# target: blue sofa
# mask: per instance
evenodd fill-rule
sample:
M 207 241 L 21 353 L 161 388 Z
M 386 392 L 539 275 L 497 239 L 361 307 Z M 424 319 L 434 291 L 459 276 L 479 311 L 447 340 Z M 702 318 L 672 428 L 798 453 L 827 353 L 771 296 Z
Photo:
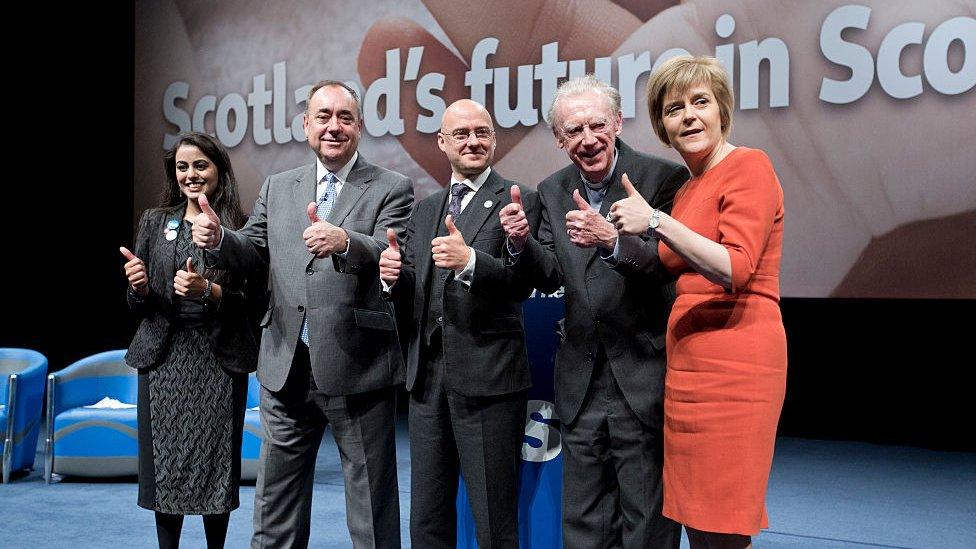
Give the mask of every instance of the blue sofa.
M 45 479 L 50 483 L 53 474 L 102 477 L 135 475 L 138 471 L 137 408 L 119 409 L 102 409 L 84 408 L 108 396 L 126 403 L 137 404 L 138 373 L 124 363 L 125 349 L 92 355 L 48 376 L 48 417 L 54 419 L 48 422 L 46 453 Z M 241 479 L 256 480 L 262 435 L 259 411 L 249 409 L 258 406 L 260 385 L 252 373 L 249 377 L 242 443 Z
M 45 480 L 50 483 L 53 474 L 103 477 L 133 475 L 138 471 L 137 411 L 135 407 L 124 409 L 85 408 L 107 397 L 131 404 L 137 403 L 137 372 L 124 363 L 125 349 L 100 353 L 80 360 L 60 371 L 48 375 L 48 394 Z
M 14 348 L 0 348 L 0 438 L 0 453 L 2 453 L 2 481 L 8 483 L 13 472 L 33 468 L 39 433 L 44 390 L 44 380 L 48 366 L 48 359 L 42 354 L 33 350 Z

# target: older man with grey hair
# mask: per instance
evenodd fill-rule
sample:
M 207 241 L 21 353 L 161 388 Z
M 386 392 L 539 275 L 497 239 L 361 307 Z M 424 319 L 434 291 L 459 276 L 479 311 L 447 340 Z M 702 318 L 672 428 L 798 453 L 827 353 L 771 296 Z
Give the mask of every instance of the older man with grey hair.
M 238 231 L 222 229 L 215 213 L 207 208 L 193 220 L 193 241 L 208 252 L 218 268 L 246 271 L 260 265 L 269 268 L 269 308 L 260 324 L 263 328 L 257 374 L 261 387 L 260 404 L 263 435 L 255 493 L 252 548 L 305 548 L 309 543 L 316 456 L 328 425 L 338 447 L 345 485 L 347 520 L 352 546 L 357 549 L 400 548 L 400 522 L 395 440 L 395 386 L 403 382 L 405 371 L 392 305 L 383 299 L 377 283 L 379 257 L 387 241 L 387 230 L 402 234 L 414 202 L 411 179 L 368 162 L 357 150 L 363 128 L 361 104 L 357 92 L 342 81 L 324 80 L 311 88 L 303 121 L 308 144 L 315 155 L 315 162 L 266 178 L 246 225 Z
M 529 277 L 541 291 L 552 292 L 565 286 L 566 313 L 563 342 L 556 356 L 555 375 L 556 410 L 561 420 L 564 462 L 563 485 L 563 536 L 565 548 L 627 547 L 632 548 L 679 547 L 680 525 L 662 516 L 663 403 L 666 321 L 675 295 L 669 276 L 658 267 L 656 240 L 641 236 L 620 236 L 606 217 L 613 202 L 627 197 L 620 180 L 626 174 L 639 192 L 652 206 L 669 212 L 675 193 L 688 177 L 686 169 L 675 163 L 636 152 L 618 138 L 623 125 L 618 91 L 590 75 L 561 84 L 548 117 L 558 148 L 565 150 L 573 164 L 547 177 L 538 187 L 543 217 L 538 227 L 527 227 L 525 215 L 513 204 L 499 212 L 508 237 L 509 266 Z

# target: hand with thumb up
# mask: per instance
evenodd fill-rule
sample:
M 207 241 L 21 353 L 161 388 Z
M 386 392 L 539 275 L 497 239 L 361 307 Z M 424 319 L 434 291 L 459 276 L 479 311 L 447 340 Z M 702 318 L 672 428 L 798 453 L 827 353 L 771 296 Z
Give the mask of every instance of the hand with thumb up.
M 529 224 L 524 211 L 521 195 L 521 190 L 517 185 L 513 185 L 510 190 L 511 202 L 504 207 L 499 212 L 500 223 L 506 234 L 511 245 L 519 252 L 523 249 L 529 234 Z
M 127 261 L 123 267 L 131 289 L 137 294 L 145 297 L 148 293 L 148 278 L 143 260 L 134 255 L 130 250 L 125 247 L 120 247 L 120 251 Z
M 638 192 L 628 178 L 627 174 L 623 174 L 621 183 L 628 197 L 620 200 L 611 205 L 609 218 L 613 220 L 615 227 L 620 234 L 635 235 L 643 234 L 648 231 L 648 223 L 654 210 Z
M 177 271 L 174 278 L 174 290 L 177 295 L 192 299 L 199 299 L 204 295 L 208 282 L 204 277 L 197 273 L 191 258 L 187 258 L 186 263 L 183 269 Z
M 576 246 L 583 248 L 592 248 L 599 247 L 610 251 L 615 247 L 617 236 L 617 231 L 609 221 L 596 210 L 592 208 L 587 199 L 583 198 L 578 190 L 574 190 L 572 196 L 574 202 L 578 209 L 568 211 L 565 215 L 566 227 L 570 242 Z
M 215 249 L 219 244 L 222 237 L 222 230 L 219 217 L 214 210 L 210 207 L 206 195 L 202 194 L 198 197 L 198 202 L 201 212 L 192 218 L 192 239 L 197 246 L 204 249 Z
M 310 202 L 307 206 L 307 214 L 310 225 L 304 230 L 302 237 L 306 244 L 308 252 L 321 260 L 335 253 L 344 253 L 348 251 L 349 237 L 345 230 L 319 218 L 317 214 L 317 206 L 315 202 Z
M 400 248 L 395 230 L 388 228 L 386 232 L 388 241 L 388 247 L 381 253 L 379 262 L 380 278 L 388 285 L 392 286 L 398 279 L 402 263 Z
M 432 256 L 435 266 L 460 272 L 467 265 L 471 251 L 465 242 L 462 235 L 455 225 L 451 215 L 447 215 L 445 219 L 445 225 L 448 231 L 448 236 L 434 238 L 431 242 Z

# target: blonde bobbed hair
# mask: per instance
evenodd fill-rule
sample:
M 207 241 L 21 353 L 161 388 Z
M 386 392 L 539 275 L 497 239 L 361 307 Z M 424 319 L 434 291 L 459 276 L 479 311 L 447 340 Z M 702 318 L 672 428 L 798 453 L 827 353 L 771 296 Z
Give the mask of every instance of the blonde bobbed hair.
M 681 93 L 696 85 L 706 85 L 710 87 L 720 110 L 722 137 L 727 139 L 731 131 L 734 99 L 727 72 L 715 57 L 683 55 L 673 58 L 665 62 L 649 77 L 646 90 L 649 117 L 655 132 L 661 141 L 667 146 L 671 146 L 663 121 L 663 103 L 666 95 L 674 91 Z

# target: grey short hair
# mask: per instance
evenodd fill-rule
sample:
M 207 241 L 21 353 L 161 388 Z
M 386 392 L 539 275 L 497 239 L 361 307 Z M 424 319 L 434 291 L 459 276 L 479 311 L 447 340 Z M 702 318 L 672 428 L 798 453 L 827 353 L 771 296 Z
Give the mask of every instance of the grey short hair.
M 597 91 L 606 97 L 610 107 L 611 114 L 615 116 L 620 110 L 621 101 L 619 92 L 613 87 L 597 79 L 595 75 L 591 73 L 580 77 L 568 80 L 559 85 L 552 103 L 547 114 L 547 123 L 554 133 L 557 131 L 555 116 L 559 102 L 565 98 L 592 91 Z
M 355 89 L 342 81 L 332 80 L 322 80 L 313 85 L 310 89 L 306 101 L 306 108 L 305 113 L 309 116 L 308 106 L 313 95 L 320 89 L 326 87 L 338 87 L 346 90 L 350 95 L 356 105 L 356 110 L 357 116 L 360 121 L 363 119 L 363 111 L 359 96 Z

